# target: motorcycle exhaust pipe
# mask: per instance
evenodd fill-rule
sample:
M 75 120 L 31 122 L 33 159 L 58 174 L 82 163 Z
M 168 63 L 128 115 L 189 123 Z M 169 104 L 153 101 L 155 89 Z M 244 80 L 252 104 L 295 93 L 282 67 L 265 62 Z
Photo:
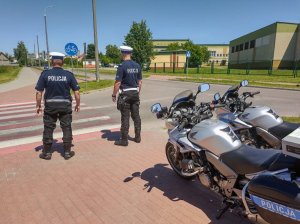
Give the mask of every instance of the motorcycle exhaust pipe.
M 184 176 L 190 177 L 195 175 L 199 173 L 201 171 L 199 170 L 194 171 L 196 172 L 191 173 L 183 172 L 185 171 L 181 170 L 181 174 Z

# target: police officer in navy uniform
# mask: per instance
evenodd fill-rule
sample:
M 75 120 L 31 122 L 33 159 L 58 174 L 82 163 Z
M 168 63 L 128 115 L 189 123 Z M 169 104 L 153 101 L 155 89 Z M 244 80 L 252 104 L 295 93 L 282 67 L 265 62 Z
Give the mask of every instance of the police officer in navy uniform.
M 115 141 L 115 145 L 124 146 L 128 146 L 128 139 L 129 125 L 130 113 L 134 122 L 135 136 L 134 140 L 137 144 L 141 142 L 141 121 L 139 113 L 139 109 L 140 99 L 139 95 L 141 90 L 142 82 L 142 74 L 140 65 L 131 59 L 133 49 L 128 46 L 121 46 L 120 48 L 122 55 L 123 62 L 118 68 L 115 80 L 114 88 L 113 92 L 112 97 L 113 102 L 116 102 L 116 96 L 119 91 L 117 103 L 117 107 L 121 113 L 121 137 L 119 140 Z
M 74 93 L 76 102 L 75 111 L 79 113 L 80 107 L 80 95 L 79 90 L 80 88 L 72 72 L 67 71 L 62 68 L 64 54 L 57 52 L 53 52 L 49 54 L 52 56 L 51 60 L 53 68 L 42 72 L 35 88 L 36 90 L 36 113 L 40 114 L 42 110 L 41 103 L 44 89 L 45 90 L 44 99 L 44 113 L 43 120 L 44 124 L 43 141 L 43 149 L 40 155 L 40 159 L 50 160 L 52 155 L 51 148 L 53 141 L 53 134 L 56 124 L 57 119 L 59 119 L 63 134 L 64 153 L 63 155 L 66 160 L 74 156 L 74 151 L 71 151 L 72 141 L 72 129 L 71 125 L 72 119 L 72 97 L 69 91 L 72 89 Z

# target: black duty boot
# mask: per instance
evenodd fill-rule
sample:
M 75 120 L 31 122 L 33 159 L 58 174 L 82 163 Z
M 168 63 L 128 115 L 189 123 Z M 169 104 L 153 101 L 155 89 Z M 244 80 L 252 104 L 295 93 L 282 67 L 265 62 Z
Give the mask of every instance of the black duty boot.
M 134 140 L 136 143 L 140 143 L 141 141 L 141 133 L 140 135 L 141 131 L 140 130 L 136 130 L 135 132 L 135 136 Z
M 128 140 L 126 139 L 121 139 L 123 138 L 120 139 L 114 142 L 116 143 L 113 144 L 120 146 L 128 146 Z
M 51 146 L 53 145 L 49 144 L 44 144 L 43 147 L 42 153 L 38 156 L 42 159 L 49 160 L 51 160 L 52 155 L 51 150 Z
M 64 144 L 64 159 L 67 160 L 71 158 L 75 155 L 75 152 L 73 151 L 71 151 L 71 144 L 67 143 L 69 144 Z

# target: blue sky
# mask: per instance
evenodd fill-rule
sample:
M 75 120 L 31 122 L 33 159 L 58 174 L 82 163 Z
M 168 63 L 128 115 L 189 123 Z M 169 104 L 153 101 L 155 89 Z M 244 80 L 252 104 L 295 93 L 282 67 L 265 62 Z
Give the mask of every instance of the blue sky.
M 216 0 L 212 1 L 208 0 L 138 0 L 97 0 L 97 13 L 99 48 L 103 53 L 106 45 L 111 44 L 119 45 L 123 43 L 124 37 L 128 32 L 133 21 L 146 20 L 154 39 L 182 39 L 189 38 L 196 43 L 227 43 L 231 40 L 277 21 L 292 22 L 300 23 L 300 0 Z M 50 5 L 56 6 L 47 10 L 49 45 L 51 51 L 59 51 L 64 52 L 64 47 L 67 42 L 75 42 L 81 51 L 83 47 L 83 42 L 92 43 L 93 39 L 92 7 L 91 0 L 0 0 L 1 29 L 0 36 L 0 51 L 12 53 L 18 41 L 24 41 L 29 52 L 33 52 L 36 35 L 39 35 L 40 50 L 45 50 L 45 41 L 43 16 L 45 7 Z

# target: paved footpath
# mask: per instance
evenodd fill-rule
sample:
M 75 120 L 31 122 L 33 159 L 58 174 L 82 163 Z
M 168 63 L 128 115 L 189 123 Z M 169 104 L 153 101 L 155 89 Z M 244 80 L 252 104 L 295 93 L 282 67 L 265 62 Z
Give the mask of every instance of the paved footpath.
M 198 180 L 186 181 L 177 176 L 171 169 L 167 162 L 164 151 L 164 147 L 167 140 L 166 130 L 157 127 L 163 126 L 163 121 L 151 120 L 150 124 L 144 124 L 141 144 L 136 144 L 132 140 L 127 148 L 113 146 L 113 141 L 119 137 L 118 120 L 111 118 L 109 113 L 105 114 L 106 110 L 92 106 L 83 101 L 81 113 L 74 115 L 74 149 L 76 153 L 75 157 L 68 161 L 64 160 L 61 155 L 63 149 L 60 132 L 56 132 L 56 142 L 53 147 L 54 152 L 52 160 L 46 161 L 38 158 L 41 148 L 42 118 L 34 116 L 34 85 L 30 84 L 15 90 L 0 93 L 0 222 L 5 224 L 16 223 L 57 224 L 61 223 L 68 224 L 103 223 L 107 224 L 132 223 L 170 223 L 174 224 L 189 223 L 249 223 L 250 221 L 228 211 L 220 221 L 216 221 L 214 217 L 220 205 L 220 198 L 199 184 Z

